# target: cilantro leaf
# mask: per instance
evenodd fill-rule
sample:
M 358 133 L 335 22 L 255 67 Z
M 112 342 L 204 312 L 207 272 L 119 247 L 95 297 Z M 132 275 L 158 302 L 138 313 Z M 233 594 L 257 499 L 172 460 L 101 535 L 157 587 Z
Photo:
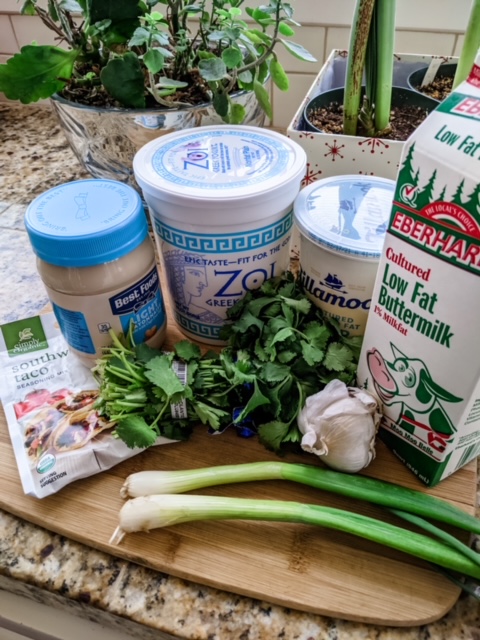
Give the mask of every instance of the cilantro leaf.
M 195 410 L 199 418 L 203 424 L 208 424 L 212 429 L 218 430 L 225 421 L 225 419 L 230 419 L 230 413 L 210 406 L 202 402 L 195 402 Z
M 302 354 L 305 360 L 309 365 L 313 366 L 316 364 L 321 363 L 324 357 L 325 352 L 313 345 L 302 340 L 301 343 L 302 350 Z
M 160 355 L 148 362 L 145 369 L 145 377 L 149 380 L 157 387 L 162 390 L 167 397 L 171 397 L 176 393 L 182 393 L 184 388 L 171 366 L 170 358 L 165 355 Z
M 199 346 L 187 340 L 183 340 L 175 344 L 174 348 L 177 355 L 183 360 L 187 362 L 193 360 L 200 359 L 201 355 L 201 351 Z
M 286 327 L 275 333 L 275 334 L 270 342 L 270 346 L 272 346 L 277 343 L 285 340 L 295 335 L 291 327 Z
M 345 368 L 353 359 L 353 354 L 350 348 L 337 342 L 329 344 L 324 362 L 325 367 L 337 372 L 342 372 Z
M 262 377 L 265 381 L 270 382 L 280 382 L 284 380 L 290 375 L 290 369 L 287 365 L 274 363 L 275 362 L 268 362 L 262 367 L 261 371 Z
M 309 340 L 312 344 L 320 349 L 324 349 L 328 341 L 331 336 L 331 332 L 330 328 L 326 324 L 322 325 L 317 322 L 311 322 L 306 325 L 303 331 L 303 333 Z
M 257 408 L 260 406 L 269 404 L 270 402 L 269 398 L 267 397 L 260 391 L 257 379 L 255 379 L 254 384 L 254 390 L 248 401 L 246 405 L 235 421 L 237 423 L 241 422 L 250 414 Z
M 268 423 L 263 424 L 258 427 L 258 431 L 259 439 L 266 448 L 275 451 L 279 451 L 282 443 L 287 435 L 289 430 L 289 425 L 279 421 L 273 421 Z
M 136 447 L 145 448 L 152 446 L 155 442 L 158 436 L 156 431 L 149 426 L 143 417 L 137 415 L 126 417 L 119 421 L 113 432 L 126 443 L 128 447 L 132 448 Z
M 283 302 L 297 311 L 305 315 L 308 314 L 311 307 L 311 302 L 306 298 L 298 299 L 288 298 L 282 297 Z

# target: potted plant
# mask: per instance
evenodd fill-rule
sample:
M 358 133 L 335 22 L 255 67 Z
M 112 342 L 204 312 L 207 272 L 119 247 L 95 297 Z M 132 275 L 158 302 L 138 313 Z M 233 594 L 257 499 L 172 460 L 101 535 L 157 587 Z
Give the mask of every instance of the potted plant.
M 408 79 L 409 86 L 431 97 L 440 102 L 448 96 L 451 91 L 467 78 L 472 68 L 476 54 L 480 46 L 480 0 L 472 0 L 472 4 L 460 54 L 457 62 L 446 62 L 441 59 L 434 60 L 427 66 L 412 73 Z
M 394 138 L 391 131 L 393 125 L 390 119 L 392 100 L 399 96 L 401 105 L 419 96 L 412 91 L 407 94 L 407 78 L 410 72 L 425 65 L 432 57 L 394 53 L 395 19 L 395 0 L 356 0 L 348 51 L 333 50 L 287 129 L 288 135 L 299 142 L 306 150 L 308 158 L 308 170 L 305 180 L 306 184 L 316 179 L 341 174 L 370 174 L 392 179 L 396 177 L 403 141 Z M 338 90 L 337 101 L 339 105 L 338 125 L 332 133 L 327 133 L 321 128 L 313 129 L 305 120 L 305 113 L 312 100 L 323 100 L 328 104 L 332 102 L 332 96 L 326 94 L 333 89 Z M 414 109 L 422 119 L 437 104 L 428 99 L 419 107 L 414 104 Z
M 245 21 L 240 7 L 244 0 L 215 0 L 213 6 L 205 0 L 119 0 L 112 2 L 97 0 L 50 0 L 46 10 L 35 0 L 26 0 L 21 11 L 29 15 L 37 14 L 56 35 L 61 46 L 29 44 L 0 67 L 0 89 L 9 98 L 28 103 L 49 97 L 63 125 L 68 139 L 84 166 L 96 177 L 110 177 L 133 182 L 131 160 L 137 149 L 150 139 L 172 130 L 205 124 L 226 123 L 263 125 L 265 115 L 272 117 L 269 95 L 264 83 L 269 76 L 281 90 L 288 90 L 288 78 L 275 52 L 277 46 L 283 46 L 295 56 L 314 62 L 313 57 L 300 45 L 290 40 L 296 26 L 291 5 L 280 0 L 271 0 L 259 7 L 244 9 L 251 23 Z

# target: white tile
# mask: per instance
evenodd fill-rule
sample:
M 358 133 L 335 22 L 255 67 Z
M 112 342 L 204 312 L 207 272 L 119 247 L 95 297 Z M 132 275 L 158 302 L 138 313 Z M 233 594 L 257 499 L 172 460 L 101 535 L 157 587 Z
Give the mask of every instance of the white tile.
M 273 90 L 273 126 L 279 128 L 286 129 L 292 119 L 300 104 L 303 100 L 315 78 L 315 74 L 294 74 L 290 76 L 290 88 L 288 92 L 283 92 L 274 87 Z
M 462 35 L 458 35 L 455 43 L 453 55 L 458 57 L 461 53 L 464 41 L 464 36 Z
M 0 0 L 0 13 L 20 13 L 22 5 L 22 2 L 18 2 L 17 0 Z
M 17 42 L 11 21 L 10 16 L 6 15 L 0 15 L 0 53 L 5 54 L 10 54 L 14 53 L 18 51 L 18 46 Z
M 398 29 L 415 29 L 437 31 L 452 31 L 463 32 L 467 23 L 471 4 L 471 0 L 413 0 L 398 0 L 396 7 L 396 24 Z M 317 25 L 347 26 L 351 25 L 356 0 L 297 0 L 293 3 L 295 19 L 306 25 L 319 24 Z
M 276 47 L 276 51 L 279 59 L 287 72 L 292 71 L 302 73 L 318 73 L 323 63 L 325 42 L 326 30 L 320 27 L 314 27 L 303 26 L 299 27 L 295 27 L 295 34 L 287 39 L 300 44 L 304 47 L 317 59 L 317 63 L 308 62 L 304 62 L 295 57 L 281 44 Z
M 399 53 L 415 53 L 445 55 L 453 55 L 456 36 L 452 33 L 436 33 L 432 32 L 397 30 L 395 36 L 395 51 Z M 345 27 L 331 27 L 327 29 L 326 44 L 326 56 L 333 49 L 348 49 L 350 36 L 350 29 Z
M 427 54 L 444 55 L 448 56 L 453 54 L 456 36 L 454 34 L 413 31 L 397 31 L 395 39 L 395 51 L 401 53 L 412 53 Z
M 38 16 L 12 15 L 11 19 L 18 43 L 20 47 L 30 44 L 35 41 L 40 45 L 59 45 L 56 39 L 56 34 L 47 27 L 46 27 Z
M 350 36 L 350 27 L 328 27 L 326 37 L 325 54 L 328 58 L 329 53 L 334 49 L 348 49 Z
M 464 32 L 467 23 L 470 10 L 473 0 L 400 0 L 397 2 L 396 17 L 396 22 L 397 28 L 452 32 L 453 31 Z

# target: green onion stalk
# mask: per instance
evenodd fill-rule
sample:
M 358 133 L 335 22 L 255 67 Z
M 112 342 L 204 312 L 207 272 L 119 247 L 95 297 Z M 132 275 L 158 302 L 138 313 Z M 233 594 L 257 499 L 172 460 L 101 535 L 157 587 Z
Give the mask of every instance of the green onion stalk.
M 464 41 L 457 65 L 452 88 L 454 89 L 467 78 L 471 70 L 478 50 L 480 46 L 480 0 L 473 0 L 472 3 L 469 18 L 465 32 Z
M 291 481 L 352 498 L 362 500 L 423 517 L 427 517 L 465 530 L 480 535 L 480 520 L 449 503 L 432 495 L 366 476 L 343 473 L 322 467 L 277 461 L 259 462 L 216 466 L 185 470 L 165 471 L 157 470 L 143 471 L 132 474 L 126 479 L 121 491 L 122 498 L 132 498 L 154 494 L 175 494 L 204 488 L 241 482 L 272 480 L 282 480 Z
M 346 135 L 356 135 L 359 121 L 363 126 L 368 136 L 375 136 L 388 132 L 390 116 L 393 75 L 393 62 L 395 31 L 395 16 L 396 0 L 357 0 L 351 29 L 345 82 L 343 130 Z M 361 107 L 362 86 L 364 71 L 365 73 L 366 94 Z
M 119 543 L 125 533 L 143 531 L 199 520 L 229 520 L 234 519 L 298 523 L 325 527 L 345 532 L 398 550 L 430 562 L 441 567 L 475 578 L 480 579 L 480 564 L 461 551 L 443 542 L 413 531 L 408 531 L 408 536 L 405 529 L 364 515 L 329 507 L 285 501 L 235 498 L 216 496 L 192 495 L 173 495 L 143 496 L 126 501 L 120 512 L 119 524 L 110 541 L 112 543 Z

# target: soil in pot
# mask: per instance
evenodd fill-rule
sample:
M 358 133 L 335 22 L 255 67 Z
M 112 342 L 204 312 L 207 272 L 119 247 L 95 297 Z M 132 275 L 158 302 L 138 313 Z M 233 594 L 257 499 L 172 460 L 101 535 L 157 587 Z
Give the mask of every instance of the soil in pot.
M 382 139 L 405 141 L 410 135 L 425 119 L 438 103 L 425 96 L 420 96 L 420 104 L 417 104 L 411 96 L 414 92 L 401 88 L 394 88 L 395 94 L 408 97 L 403 100 L 393 100 L 393 105 L 391 111 L 390 125 L 391 129 L 388 134 L 382 134 Z M 343 88 L 327 92 L 315 98 L 310 102 L 305 111 L 305 118 L 310 130 L 316 130 L 325 133 L 338 135 L 343 133 Z M 359 125 L 357 136 L 368 137 Z M 327 101 L 330 96 L 331 100 Z
M 434 80 L 424 86 L 421 86 L 428 68 L 422 68 L 411 73 L 408 79 L 408 83 L 411 88 L 440 102 L 449 96 L 452 90 L 454 78 L 457 66 L 456 63 L 443 64 L 438 68 Z
M 427 85 L 423 86 L 416 86 L 415 89 L 420 92 L 425 94 L 440 102 L 450 95 L 452 90 L 453 82 L 453 76 L 444 76 L 435 78 L 434 81 Z

